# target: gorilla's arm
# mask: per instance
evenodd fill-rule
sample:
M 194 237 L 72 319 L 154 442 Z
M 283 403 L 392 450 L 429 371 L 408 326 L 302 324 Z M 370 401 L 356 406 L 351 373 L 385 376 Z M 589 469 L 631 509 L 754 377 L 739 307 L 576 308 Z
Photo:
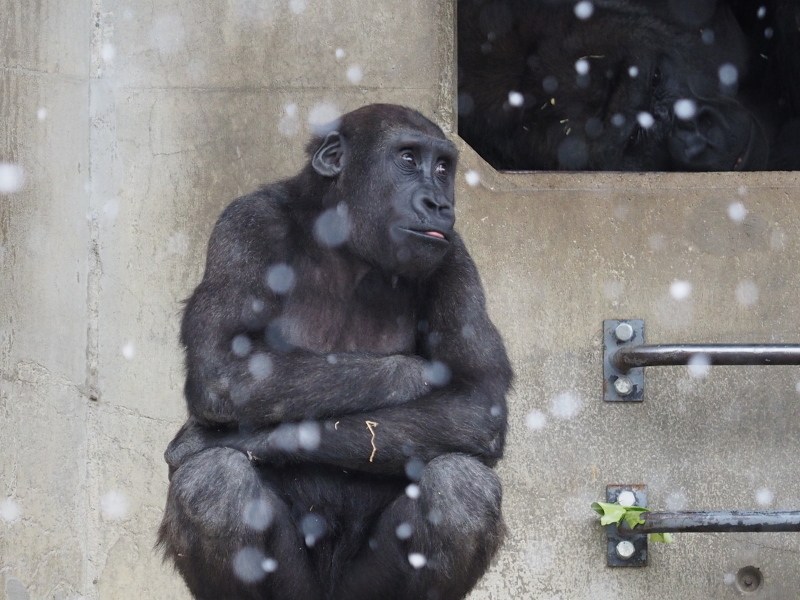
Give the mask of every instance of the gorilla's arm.
M 460 239 L 454 235 L 453 248 L 432 280 L 427 313 L 428 329 L 423 350 L 427 358 L 446 367 L 441 387 L 399 406 L 367 409 L 328 420 L 318 427 L 319 439 L 307 444 L 300 442 L 298 422 L 256 431 L 214 434 L 190 425 L 185 432 L 182 449 L 175 444 L 168 453 L 168 463 L 177 464 L 193 444 L 198 448 L 216 445 L 236 448 L 265 463 L 305 462 L 322 463 L 349 469 L 388 474 L 402 474 L 409 459 L 418 459 L 426 462 L 444 453 L 459 452 L 475 456 L 493 466 L 502 455 L 506 430 L 506 412 L 505 395 L 511 384 L 512 372 L 501 338 L 486 314 L 484 295 L 476 269 Z M 320 394 L 335 394 L 334 387 L 320 390 Z M 314 419 L 312 415 L 301 415 L 300 419 Z M 349 388 L 353 381 L 347 378 L 345 388 Z
M 336 353 L 335 359 L 298 348 L 280 348 L 281 340 L 270 340 L 270 325 L 281 312 L 282 297 L 270 289 L 266 283 L 268 267 L 285 262 L 290 236 L 299 234 L 290 230 L 291 222 L 281 210 L 281 186 L 270 186 L 260 193 L 237 200 L 223 212 L 211 236 L 204 279 L 188 302 L 182 326 L 181 338 L 186 350 L 187 379 L 185 392 L 192 417 L 201 423 L 221 426 L 238 424 L 253 428 L 306 419 L 322 419 L 404 403 L 429 391 L 424 375 L 425 361 L 416 356 Z

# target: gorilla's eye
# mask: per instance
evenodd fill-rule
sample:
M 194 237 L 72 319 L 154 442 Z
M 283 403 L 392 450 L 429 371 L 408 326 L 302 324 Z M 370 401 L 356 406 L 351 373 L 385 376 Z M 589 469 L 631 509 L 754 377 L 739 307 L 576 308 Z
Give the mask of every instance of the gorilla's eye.
M 660 68 L 656 67 L 653 72 L 651 83 L 651 87 L 655 89 L 658 87 L 662 80 L 662 73 Z
M 405 162 L 410 166 L 416 166 L 416 159 L 412 151 L 406 150 L 401 153 L 401 159 Z

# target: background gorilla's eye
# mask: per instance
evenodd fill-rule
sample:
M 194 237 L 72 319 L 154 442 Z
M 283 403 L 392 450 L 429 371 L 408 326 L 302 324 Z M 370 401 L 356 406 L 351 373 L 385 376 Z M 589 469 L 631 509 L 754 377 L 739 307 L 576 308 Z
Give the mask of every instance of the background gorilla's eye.
M 658 87 L 658 86 L 662 80 L 662 73 L 660 68 L 656 67 L 653 72 L 651 83 L 651 86 L 654 88 Z

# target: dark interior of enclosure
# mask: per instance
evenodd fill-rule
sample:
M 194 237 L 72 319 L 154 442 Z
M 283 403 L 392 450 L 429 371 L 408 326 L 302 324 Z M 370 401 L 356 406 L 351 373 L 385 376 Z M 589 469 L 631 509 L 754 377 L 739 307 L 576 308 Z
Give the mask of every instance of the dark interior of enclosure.
M 458 88 L 458 130 L 462 138 L 496 169 L 508 171 L 567 170 L 656 171 L 800 170 L 800 0 L 457 0 Z

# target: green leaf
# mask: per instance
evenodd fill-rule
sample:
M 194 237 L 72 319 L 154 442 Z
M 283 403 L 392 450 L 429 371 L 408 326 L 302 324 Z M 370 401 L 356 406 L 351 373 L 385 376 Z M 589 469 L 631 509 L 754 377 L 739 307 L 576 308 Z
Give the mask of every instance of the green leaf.
M 625 516 L 626 508 L 616 503 L 610 503 L 596 502 L 592 504 L 592 509 L 599 513 L 601 516 L 601 525 L 619 524 Z
M 668 543 L 673 543 L 674 539 L 671 533 L 654 533 L 649 535 L 649 540 L 653 542 L 660 542 L 670 544 Z
M 636 525 L 641 524 L 645 522 L 640 516 L 642 512 L 648 511 L 648 509 L 640 507 L 627 507 L 624 517 L 625 521 L 632 530 Z

